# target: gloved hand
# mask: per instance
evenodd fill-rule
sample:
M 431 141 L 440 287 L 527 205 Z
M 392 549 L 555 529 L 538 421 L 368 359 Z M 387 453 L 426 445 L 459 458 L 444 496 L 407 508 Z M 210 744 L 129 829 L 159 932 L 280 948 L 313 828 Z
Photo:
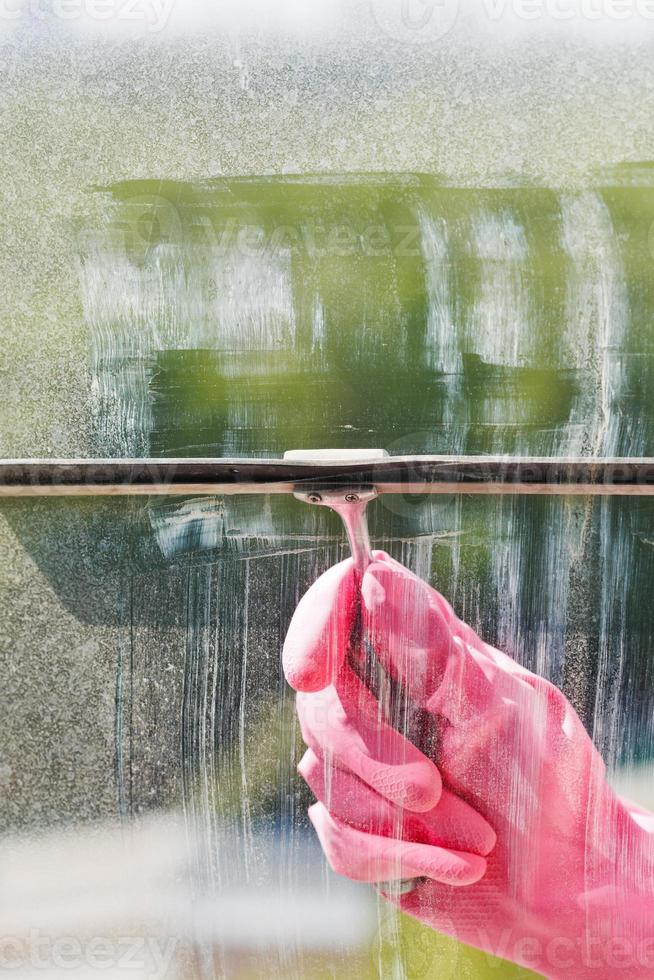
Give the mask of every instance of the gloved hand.
M 382 892 L 401 909 L 454 938 L 552 977 L 570 980 L 633 980 L 654 975 L 654 817 L 619 799 L 606 782 L 604 765 L 573 709 L 559 690 L 489 645 L 457 617 L 442 596 L 383 552 L 377 552 L 360 585 L 351 561 L 342 562 L 323 575 L 303 597 L 292 620 L 283 649 L 286 678 L 297 691 L 297 711 L 308 750 L 298 768 L 319 801 L 308 811 L 333 870 L 360 881 L 387 882 L 392 879 L 417 879 L 416 888 L 403 895 L 383 884 Z M 362 628 L 383 667 L 416 706 L 431 714 L 439 736 L 428 757 L 384 721 L 380 707 L 352 667 L 348 648 L 359 605 Z

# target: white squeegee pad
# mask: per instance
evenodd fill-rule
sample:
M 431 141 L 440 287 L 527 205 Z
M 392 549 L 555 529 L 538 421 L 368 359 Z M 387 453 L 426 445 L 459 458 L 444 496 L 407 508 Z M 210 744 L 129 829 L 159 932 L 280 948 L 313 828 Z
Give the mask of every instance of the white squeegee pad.
M 283 457 L 286 461 L 314 463 L 337 463 L 366 462 L 375 461 L 387 458 L 389 454 L 385 449 L 305 449 L 303 450 L 290 450 L 285 452 Z

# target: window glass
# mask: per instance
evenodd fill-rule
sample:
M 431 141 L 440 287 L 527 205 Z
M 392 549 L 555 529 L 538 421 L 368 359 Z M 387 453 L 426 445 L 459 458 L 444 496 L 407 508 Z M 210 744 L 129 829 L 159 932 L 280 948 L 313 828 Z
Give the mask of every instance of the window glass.
M 576 20 L 561 44 L 560 23 L 472 20 L 464 3 L 445 31 L 423 35 L 376 0 L 304 11 L 288 1 L 273 19 L 260 4 L 216 13 L 200 3 L 152 6 L 151 20 L 129 16 L 119 3 L 101 30 L 92 3 L 68 6 L 68 18 L 27 3 L 0 17 L 3 226 L 1 454 L 5 457 L 276 456 L 296 447 L 385 448 L 389 453 L 646 456 L 652 453 L 653 173 L 652 160 L 649 25 L 624 18 L 601 36 L 592 19 Z M 294 769 L 303 751 L 291 692 L 283 678 L 279 651 L 294 607 L 316 576 L 348 552 L 336 517 L 282 495 L 218 498 L 0 499 L 1 706 L 0 769 L 0 951 L 21 978 L 73 966 L 117 976 L 229 979 L 526 976 L 397 915 L 368 887 L 339 879 L 327 868 L 305 812 L 312 799 Z M 372 540 L 432 583 L 482 636 L 563 689 L 596 741 L 616 785 L 644 806 L 654 807 L 651 585 L 654 568 L 654 504 L 647 498 L 429 496 L 387 495 L 370 506 Z

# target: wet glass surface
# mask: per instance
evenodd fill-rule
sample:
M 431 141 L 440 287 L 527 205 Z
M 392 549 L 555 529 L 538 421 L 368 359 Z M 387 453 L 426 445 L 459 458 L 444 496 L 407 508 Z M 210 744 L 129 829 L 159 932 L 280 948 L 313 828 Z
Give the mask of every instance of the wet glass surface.
M 317 575 L 345 553 L 342 532 L 323 511 L 313 514 L 301 502 L 254 498 L 212 500 L 188 502 L 7 501 L 2 505 L 15 547 L 4 625 L 12 644 L 6 657 L 3 696 L 10 707 L 4 727 L 2 823 L 6 833 L 41 834 L 66 866 L 57 902 L 74 922 L 76 889 L 68 880 L 77 849 L 60 831 L 80 821 L 98 829 L 119 816 L 135 828 L 118 842 L 100 837 L 102 854 L 119 847 L 113 863 L 129 860 L 135 890 L 116 927 L 98 926 L 93 934 L 118 936 L 141 920 L 153 942 L 174 941 L 176 976 L 385 976 L 393 963 L 409 977 L 415 961 L 485 977 L 488 960 L 390 915 L 364 885 L 346 884 L 326 872 L 305 815 L 310 796 L 294 770 L 302 751 L 292 699 L 280 669 L 280 644 L 296 601 Z M 648 500 L 564 498 L 444 499 L 378 501 L 371 512 L 374 542 L 434 583 L 483 637 L 562 686 L 582 715 L 619 780 L 630 779 L 646 804 L 652 741 L 651 616 L 641 597 L 653 573 L 649 529 L 654 515 Z M 97 883 L 91 920 L 103 920 L 103 880 Z M 40 901 L 35 929 L 50 930 L 47 899 Z M 43 873 L 35 867 L 26 877 L 37 890 Z M 258 922 L 243 938 L 243 923 L 253 914 Z M 166 907 L 152 914 L 151 890 Z M 150 846 L 155 854 L 141 867 L 142 853 Z
M 106 455 L 280 455 L 287 447 L 383 447 L 394 453 L 512 453 L 526 455 L 645 455 L 651 451 L 652 427 L 645 390 L 652 345 L 645 311 L 652 303 L 648 234 L 654 215 L 654 191 L 617 172 L 611 184 L 569 193 L 519 187 L 492 190 L 451 188 L 425 175 L 297 177 L 215 181 L 197 185 L 127 181 L 98 193 L 107 211 L 103 222 L 82 234 L 81 288 L 91 347 L 98 446 Z M 643 166 L 638 180 L 651 180 Z

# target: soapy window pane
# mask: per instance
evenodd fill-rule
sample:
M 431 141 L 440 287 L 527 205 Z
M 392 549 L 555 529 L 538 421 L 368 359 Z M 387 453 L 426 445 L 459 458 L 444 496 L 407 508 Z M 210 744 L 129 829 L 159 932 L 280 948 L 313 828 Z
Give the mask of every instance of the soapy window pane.
M 380 446 L 391 452 L 648 455 L 652 450 L 652 234 L 651 25 L 629 10 L 620 21 L 524 22 L 514 12 L 490 24 L 463 3 L 439 5 L 444 20 L 403 20 L 393 2 L 201 4 L 189 1 L 152 9 L 150 19 L 88 14 L 59 19 L 46 5 L 14 4 L 20 16 L 0 19 L 3 210 L 1 453 L 6 457 L 97 455 L 273 455 L 301 446 Z M 0 796 L 0 948 L 21 977 L 56 975 L 62 963 L 111 976 L 264 978 L 524 976 L 393 915 L 370 889 L 338 879 L 327 870 L 305 813 L 310 797 L 294 770 L 301 749 L 291 696 L 280 671 L 280 643 L 296 601 L 318 574 L 346 552 L 335 518 L 286 499 L 3 500 L 0 504 L 1 683 Z M 371 507 L 373 540 L 432 582 L 482 635 L 563 688 L 584 720 L 622 790 L 652 808 L 652 506 L 647 499 L 397 497 Z

